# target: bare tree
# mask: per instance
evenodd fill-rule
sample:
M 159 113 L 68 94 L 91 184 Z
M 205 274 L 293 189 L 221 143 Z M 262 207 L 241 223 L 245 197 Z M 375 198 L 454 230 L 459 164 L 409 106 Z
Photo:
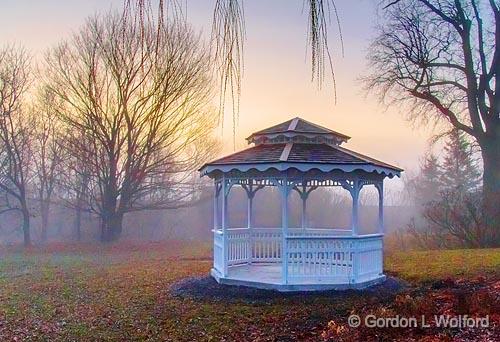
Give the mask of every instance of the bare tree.
M 49 215 L 55 188 L 61 177 L 65 151 L 62 144 L 62 136 L 60 130 L 60 125 L 55 108 L 57 101 L 54 94 L 44 87 L 39 92 L 37 102 L 33 109 L 36 128 L 34 133 L 33 158 L 34 180 L 33 180 L 41 217 L 41 239 L 44 243 L 47 239 L 47 235 Z
M 454 248 L 458 247 L 473 248 L 495 247 L 498 246 L 498 235 L 496 231 L 487 228 L 484 224 L 484 218 L 481 210 L 480 199 L 476 193 L 469 193 L 447 190 L 440 192 L 440 197 L 424 205 L 422 213 L 423 222 L 418 223 L 413 219 L 408 226 L 408 231 L 420 247 L 433 249 L 440 248 Z
M 448 132 L 453 127 L 470 135 L 481 148 L 483 163 L 483 202 L 492 227 L 499 227 L 500 175 L 500 3 L 494 0 L 383 0 L 383 22 L 378 28 L 378 36 L 373 42 L 369 56 L 373 73 L 366 79 L 368 88 L 377 91 L 388 103 L 404 103 L 408 105 L 408 118 L 423 123 L 433 121 L 447 125 Z
M 8 46 L 0 49 L 0 190 L 4 198 L 4 208 L 1 212 L 16 211 L 21 212 L 24 241 L 25 246 L 31 245 L 30 228 L 30 212 L 28 202 L 29 169 L 31 157 L 31 149 L 33 126 L 33 122 L 26 112 L 25 107 L 26 96 L 30 83 L 29 73 L 30 69 L 30 59 L 26 51 L 22 47 Z
M 91 189 L 90 185 L 92 170 L 91 165 L 87 162 L 92 156 L 88 155 L 86 151 L 91 151 L 93 145 L 87 136 L 81 132 L 72 129 L 67 131 L 61 138 L 61 142 L 65 155 L 62 166 L 62 171 L 59 176 L 58 182 L 60 185 L 57 190 L 58 199 L 63 206 L 73 211 L 75 215 L 74 222 L 74 237 L 80 242 L 82 235 L 82 213 L 90 213 L 89 193 Z M 77 151 L 73 150 L 73 146 L 87 146 Z
M 70 153 L 85 161 L 90 171 L 88 198 L 89 207 L 101 218 L 102 241 L 113 241 L 121 235 L 123 214 L 136 210 L 161 209 L 181 206 L 197 188 L 185 181 L 187 175 L 209 157 L 213 148 L 212 131 L 216 124 L 216 116 L 210 108 L 211 86 L 209 58 L 199 39 L 188 26 L 180 23 L 170 24 L 156 23 L 150 15 L 140 21 L 137 16 L 120 16 L 111 14 L 89 19 L 84 27 L 70 41 L 64 42 L 48 54 L 47 63 L 49 73 L 48 86 L 55 95 L 65 103 L 65 108 L 58 111 L 62 121 L 73 135 L 84 139 L 70 139 L 68 145 Z

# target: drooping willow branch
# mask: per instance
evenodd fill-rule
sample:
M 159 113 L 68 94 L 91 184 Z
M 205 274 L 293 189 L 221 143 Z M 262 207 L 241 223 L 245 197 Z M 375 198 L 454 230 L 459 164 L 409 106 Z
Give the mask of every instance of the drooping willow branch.
M 228 90 L 232 105 L 233 121 L 233 147 L 235 147 L 235 131 L 239 113 L 239 103 L 241 92 L 241 81 L 244 68 L 243 57 L 243 53 L 245 34 L 245 26 L 243 5 L 241 0 L 216 0 L 213 17 L 212 38 L 215 45 L 215 59 L 220 80 L 220 103 L 219 116 L 223 122 L 224 108 L 226 97 Z
M 231 100 L 233 119 L 233 145 L 235 136 L 235 129 L 239 114 L 239 104 L 241 92 L 241 84 L 244 68 L 245 19 L 244 15 L 243 0 L 215 0 L 212 27 L 212 38 L 215 62 L 215 66 L 218 73 L 220 90 L 220 99 L 219 119 L 223 123 L 226 99 Z M 339 16 L 334 0 L 304 0 L 308 13 L 308 43 L 311 49 L 311 82 L 317 82 L 319 89 L 323 84 L 327 73 L 332 76 L 334 95 L 336 102 L 336 84 L 332 58 L 328 43 L 328 26 L 331 21 L 330 15 L 333 14 L 338 27 L 342 53 L 344 53 L 343 40 Z M 138 10 L 140 16 L 151 12 L 151 0 L 125 0 L 125 11 Z M 159 0 L 158 16 L 162 17 L 157 21 L 162 22 L 167 4 L 171 4 L 174 19 L 183 18 L 178 0 Z M 130 4 L 134 3 L 135 7 Z
M 336 101 L 336 85 L 332 59 L 328 44 L 328 23 L 330 20 L 330 13 L 333 12 L 337 23 L 341 45 L 342 55 L 344 54 L 343 37 L 338 12 L 334 0 L 307 0 L 309 6 L 308 21 L 308 39 L 311 49 L 312 82 L 317 81 L 319 89 L 322 86 L 327 68 L 332 77 L 335 99 Z

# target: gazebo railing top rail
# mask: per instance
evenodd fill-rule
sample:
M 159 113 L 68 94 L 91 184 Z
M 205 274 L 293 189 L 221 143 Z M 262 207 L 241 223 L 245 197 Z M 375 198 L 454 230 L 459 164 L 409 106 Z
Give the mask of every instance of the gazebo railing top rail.
M 288 228 L 288 233 L 284 236 L 287 238 L 292 238 L 296 237 L 301 238 L 306 237 L 316 238 L 314 237 L 323 238 L 359 238 L 380 237 L 385 234 L 379 233 L 373 233 L 353 235 L 351 229 L 330 228 Z M 264 233 L 277 233 L 281 235 L 282 231 L 282 227 L 270 227 L 272 228 L 254 227 L 250 228 L 246 227 L 228 228 L 226 230 L 228 235 L 235 233 L 251 233 L 255 234 Z M 212 232 L 218 235 L 225 235 L 222 229 L 212 229 Z
M 359 240 L 371 238 L 383 237 L 383 234 L 375 233 L 371 234 L 357 235 L 312 235 L 308 236 L 300 235 L 290 235 L 285 237 L 288 239 L 330 239 L 328 238 L 335 239 L 361 239 Z
M 345 228 L 326 228 L 308 227 L 304 228 L 300 227 L 288 227 L 289 232 L 290 231 L 297 230 L 301 230 L 301 231 L 305 230 L 310 231 L 319 231 L 330 232 L 332 231 L 351 232 L 351 229 Z M 244 227 L 234 227 L 230 228 L 226 228 L 227 231 L 244 230 L 249 230 L 247 229 L 256 230 L 282 230 L 282 227 L 250 227 L 252 228 Z
M 309 227 L 305 228 L 299 227 L 288 227 L 288 231 L 293 231 L 297 230 L 304 231 L 304 230 L 311 231 L 330 232 L 334 231 L 347 232 L 351 233 L 351 229 L 337 228 L 323 228 Z M 258 227 L 250 227 L 252 228 L 244 227 L 238 227 L 226 228 L 226 231 L 248 230 L 282 230 L 282 227 L 260 227 L 256 226 Z M 223 230 L 221 229 L 217 229 L 221 231 Z

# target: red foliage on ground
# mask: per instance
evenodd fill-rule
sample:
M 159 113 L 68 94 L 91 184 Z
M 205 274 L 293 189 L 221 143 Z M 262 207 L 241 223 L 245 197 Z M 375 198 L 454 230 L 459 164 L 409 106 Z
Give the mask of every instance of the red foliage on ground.
M 471 280 L 463 279 L 454 280 L 450 278 L 420 287 L 415 287 L 395 296 L 393 301 L 376 305 L 367 305 L 353 309 L 350 314 L 360 316 L 360 327 L 351 327 L 346 320 L 331 320 L 321 336 L 326 340 L 343 341 L 375 341 L 384 340 L 427 341 L 493 341 L 500 336 L 500 281 L 494 278 L 479 277 Z M 462 327 L 443 326 L 444 321 L 439 321 L 439 315 L 448 318 L 463 318 Z M 403 317 L 416 319 L 416 326 L 404 327 L 393 327 L 390 322 L 400 322 Z M 477 323 L 476 318 L 483 319 L 479 322 L 487 323 L 489 327 L 481 327 L 482 323 Z M 380 324 L 375 324 L 373 317 L 382 319 Z

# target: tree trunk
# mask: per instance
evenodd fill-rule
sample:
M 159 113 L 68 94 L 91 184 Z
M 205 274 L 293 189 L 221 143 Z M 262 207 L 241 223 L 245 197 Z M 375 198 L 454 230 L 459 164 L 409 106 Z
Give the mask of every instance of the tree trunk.
M 484 142 L 481 145 L 483 164 L 483 205 L 485 209 L 486 219 L 486 224 L 489 226 L 490 238 L 492 245 L 496 246 L 500 245 L 500 179 L 500 142 L 496 139 L 492 139 Z
M 24 246 L 26 247 L 31 246 L 30 226 L 30 219 L 29 212 L 26 205 L 22 205 L 22 206 L 23 226 Z
M 101 242 L 112 242 L 118 240 L 121 235 L 122 230 L 123 214 L 121 213 L 113 212 L 113 213 L 105 215 L 101 218 Z
M 107 242 L 109 239 L 108 237 L 109 235 L 107 227 L 106 220 L 104 217 L 101 217 L 101 238 L 100 238 L 103 243 Z
M 42 201 L 41 204 L 41 232 L 41 239 L 44 244 L 47 240 L 48 220 L 49 215 L 50 205 L 48 202 Z
M 80 207 L 77 207 L 76 209 L 75 222 L 75 233 L 77 241 L 81 241 L 81 213 L 82 211 Z
M 115 241 L 119 239 L 121 237 L 123 225 L 123 214 L 116 214 L 112 225 L 113 241 Z

